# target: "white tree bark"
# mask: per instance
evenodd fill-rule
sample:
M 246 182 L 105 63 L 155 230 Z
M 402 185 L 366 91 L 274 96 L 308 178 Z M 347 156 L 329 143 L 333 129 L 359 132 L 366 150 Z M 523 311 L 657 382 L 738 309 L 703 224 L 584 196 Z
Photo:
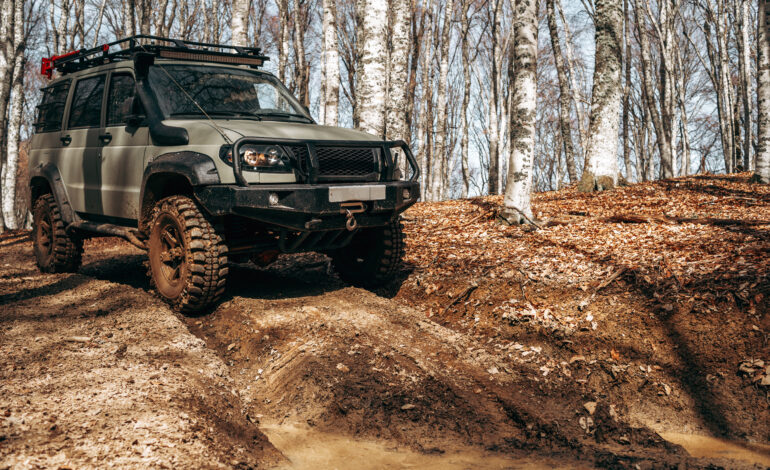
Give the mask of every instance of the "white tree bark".
M 289 9 L 288 0 L 276 0 L 277 5 L 279 12 L 279 33 L 280 39 L 278 43 L 278 77 L 281 82 L 285 83 L 286 75 L 286 68 L 288 61 L 290 32 L 289 29 Z
M 6 162 L 0 173 L 2 180 L 2 198 L 1 202 L 3 217 L 2 225 L 12 230 L 18 228 L 15 210 L 16 188 L 16 176 L 18 164 L 18 156 L 21 121 L 24 101 L 23 84 L 25 59 L 24 6 L 23 0 L 14 0 L 13 5 L 12 60 L 8 60 L 8 65 L 13 67 L 11 73 L 6 77 L 11 79 L 12 87 L 11 92 L 12 100 L 5 141 L 6 145 L 5 154 Z
M 451 28 L 454 4 L 453 0 L 445 0 L 444 11 L 444 18 L 441 35 L 439 75 L 439 80 L 437 94 L 438 101 L 437 112 L 437 122 L 435 140 L 435 150 L 433 154 L 434 161 L 431 167 L 433 174 L 431 180 L 432 185 L 431 192 L 436 199 L 440 199 L 443 192 L 442 185 L 446 168 L 447 154 L 447 132 L 448 120 L 447 116 L 448 100 L 447 86 L 449 67 L 449 49 L 451 37 Z
M 596 46 L 595 63 L 589 131 L 589 142 L 587 151 L 586 164 L 581 181 L 578 188 L 582 191 L 588 191 L 610 189 L 617 185 L 618 173 L 617 153 L 618 147 L 618 135 L 621 99 L 622 29 L 622 6 L 619 0 L 597 0 L 595 12 L 595 40 Z
M 322 65 L 322 81 L 323 95 L 321 99 L 321 114 L 320 119 L 323 124 L 331 126 L 338 126 L 338 109 L 340 78 L 337 26 L 336 0 L 323 0 L 323 47 L 324 55 Z
M 744 119 L 743 125 L 744 133 L 743 149 L 744 171 L 751 169 L 753 159 L 751 158 L 752 142 L 752 108 L 751 69 L 751 45 L 749 37 L 750 20 L 749 9 L 749 0 L 740 0 L 740 7 L 739 17 L 740 33 L 738 36 L 738 49 L 742 99 Z
M 361 75 L 356 85 L 357 105 L 359 109 L 359 128 L 365 132 L 372 134 L 378 137 L 384 137 L 385 113 L 386 76 L 385 58 L 387 57 L 387 0 L 366 0 L 365 5 L 365 11 L 359 13 L 363 19 L 364 38 L 361 56 Z
M 411 137 L 411 132 L 407 121 L 408 103 L 408 66 L 411 47 L 411 2 L 407 0 L 392 0 L 391 5 L 392 10 L 391 39 L 392 48 L 390 56 L 386 132 L 387 140 L 403 140 L 409 144 Z M 403 176 L 408 168 L 404 155 L 400 155 L 399 167 Z
M 6 163 L 2 170 L 2 209 L 5 226 L 9 229 L 14 230 L 19 228 L 16 215 L 16 182 L 20 142 L 20 133 L 24 100 L 23 86 L 24 82 L 24 69 L 25 59 L 23 53 L 18 55 L 15 62 L 12 93 L 13 100 L 11 104 L 8 123 Z M 17 0 L 17 4 L 24 3 Z
M 249 44 L 248 37 L 248 20 L 250 11 L 251 1 L 249 0 L 232 0 L 231 32 L 232 34 L 231 45 L 246 46 Z
M 759 182 L 770 185 L 770 23 L 767 18 L 767 14 L 770 10 L 770 0 L 759 0 L 758 12 L 757 41 L 758 57 L 757 78 L 758 127 L 757 136 L 756 167 L 754 179 Z
M 503 0 L 496 0 L 493 13 L 491 37 L 492 41 L 491 48 L 492 55 L 490 77 L 492 91 L 488 108 L 489 159 L 488 194 L 500 194 L 501 189 L 499 185 L 501 168 L 499 164 L 500 150 L 500 124 L 499 120 L 500 110 L 500 71 L 502 60 L 502 54 L 501 21 L 503 5 Z
M 535 145 L 535 129 L 537 98 L 537 79 L 536 75 L 538 26 L 537 17 L 537 3 L 530 0 L 515 0 L 514 49 L 515 73 L 513 86 L 512 121 L 510 140 L 511 144 L 511 153 L 504 199 L 503 217 L 511 223 L 526 223 L 533 219 L 530 199 Z
M 583 108 L 583 91 L 578 82 L 578 71 L 572 46 L 572 38 L 569 24 L 564 14 L 560 0 L 556 0 L 556 6 L 563 24 L 565 39 L 564 44 L 572 92 L 572 98 L 575 106 L 577 119 L 580 151 L 578 155 L 585 155 L 588 144 L 587 130 L 585 128 L 585 114 Z

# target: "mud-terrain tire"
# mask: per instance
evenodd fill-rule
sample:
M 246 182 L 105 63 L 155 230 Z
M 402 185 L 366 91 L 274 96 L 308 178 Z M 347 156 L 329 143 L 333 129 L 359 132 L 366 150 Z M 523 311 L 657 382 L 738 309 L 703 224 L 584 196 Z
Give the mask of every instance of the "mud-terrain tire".
M 149 275 L 152 283 L 160 296 L 176 310 L 183 313 L 193 313 L 202 311 L 216 302 L 224 292 L 228 270 L 227 247 L 223 238 L 201 211 L 193 200 L 184 196 L 170 196 L 158 202 L 153 209 L 148 228 L 148 236 Z
M 52 273 L 76 272 L 81 265 L 83 249 L 82 239 L 76 238 L 68 235 L 58 206 L 52 194 L 44 194 L 35 201 L 33 212 L 34 227 L 33 234 L 33 249 L 39 269 L 43 272 Z
M 355 235 L 349 246 L 328 253 L 332 260 L 333 267 L 343 281 L 364 287 L 376 287 L 384 285 L 391 281 L 400 270 L 404 251 L 403 234 L 400 219 L 395 219 L 383 227 L 361 229 L 359 233 Z

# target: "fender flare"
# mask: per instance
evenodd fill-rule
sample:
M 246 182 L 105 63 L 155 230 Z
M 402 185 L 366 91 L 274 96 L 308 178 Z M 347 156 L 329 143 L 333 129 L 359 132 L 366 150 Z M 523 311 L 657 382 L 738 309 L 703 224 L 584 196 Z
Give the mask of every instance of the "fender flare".
M 160 155 L 148 163 L 144 171 L 140 193 L 141 221 L 148 214 L 150 198 L 154 199 L 158 196 L 157 192 L 148 194 L 148 183 L 154 176 L 175 177 L 181 177 L 185 179 L 188 185 L 192 188 L 220 183 L 219 173 L 213 159 L 207 155 L 192 151 L 178 151 Z
M 60 211 L 63 220 L 66 224 L 70 224 L 78 219 L 68 199 L 67 193 L 57 166 L 51 162 L 46 163 L 38 165 L 29 169 L 29 177 L 30 201 L 34 202 L 36 198 L 41 193 L 36 193 L 36 182 L 43 180 L 47 183 L 55 199 Z

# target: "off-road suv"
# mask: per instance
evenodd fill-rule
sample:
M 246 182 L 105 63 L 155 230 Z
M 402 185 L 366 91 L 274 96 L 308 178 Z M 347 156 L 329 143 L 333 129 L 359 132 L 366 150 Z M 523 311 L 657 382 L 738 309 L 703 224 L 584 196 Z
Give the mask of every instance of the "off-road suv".
M 194 312 L 210 306 L 224 291 L 230 261 L 249 261 L 269 265 L 280 253 L 327 252 L 342 279 L 368 285 L 388 282 L 397 272 L 404 246 L 398 215 L 419 198 L 418 168 L 406 143 L 385 141 L 355 130 L 317 125 L 306 110 L 276 77 L 259 69 L 266 59 L 258 49 L 198 43 L 148 36 L 134 36 L 124 40 L 43 60 L 42 73 L 51 78 L 54 71 L 59 73 L 43 90 L 30 151 L 30 187 L 34 210 L 34 250 L 39 268 L 47 272 L 73 272 L 80 266 L 84 237 L 119 236 L 148 252 L 150 277 L 160 296 L 181 312 Z

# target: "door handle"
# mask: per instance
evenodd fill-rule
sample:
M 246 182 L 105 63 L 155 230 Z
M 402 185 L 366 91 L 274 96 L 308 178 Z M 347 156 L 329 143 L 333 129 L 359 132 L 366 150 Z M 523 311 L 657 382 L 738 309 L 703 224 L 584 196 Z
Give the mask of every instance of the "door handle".
M 69 145 L 71 143 L 72 139 L 70 135 L 66 135 L 60 138 L 61 143 L 65 146 Z
M 99 135 L 99 139 L 104 143 L 107 144 L 111 142 L 112 138 L 111 134 L 110 133 L 107 133 Z

